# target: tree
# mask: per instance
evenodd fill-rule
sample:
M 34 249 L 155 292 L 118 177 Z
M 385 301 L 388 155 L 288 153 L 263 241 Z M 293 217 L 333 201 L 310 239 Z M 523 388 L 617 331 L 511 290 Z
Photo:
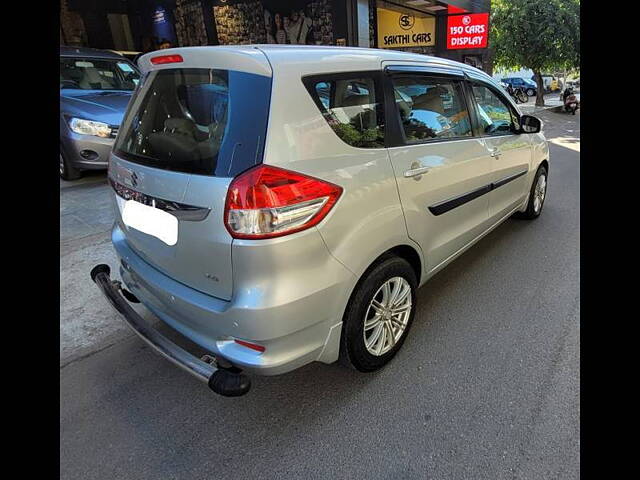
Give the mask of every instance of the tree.
M 533 70 L 537 87 L 536 106 L 544 106 L 542 72 L 550 70 L 574 70 L 580 66 L 580 0 L 492 0 L 492 7 L 490 39 L 490 48 L 494 50 L 496 66 L 507 68 L 527 68 Z

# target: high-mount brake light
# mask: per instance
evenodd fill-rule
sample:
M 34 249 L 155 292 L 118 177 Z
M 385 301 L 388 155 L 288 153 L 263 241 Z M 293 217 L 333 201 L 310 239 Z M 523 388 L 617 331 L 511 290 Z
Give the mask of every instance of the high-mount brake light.
M 153 57 L 150 60 L 152 64 L 157 65 L 173 63 L 179 63 L 183 62 L 183 57 L 178 54 L 172 54 L 170 55 L 165 55 Z
M 334 206 L 343 191 L 342 187 L 319 179 L 295 172 L 267 165 L 260 165 L 244 172 L 233 180 L 228 188 L 224 214 L 225 225 L 232 237 L 242 239 L 261 239 L 279 237 L 310 228 L 320 222 Z

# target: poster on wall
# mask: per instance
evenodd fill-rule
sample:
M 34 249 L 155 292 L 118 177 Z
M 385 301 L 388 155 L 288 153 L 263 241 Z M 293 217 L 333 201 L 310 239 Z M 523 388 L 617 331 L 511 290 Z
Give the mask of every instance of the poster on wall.
M 153 13 L 152 29 L 154 35 L 158 40 L 160 42 L 167 39 L 171 44 L 176 44 L 176 38 L 173 26 L 169 20 L 167 12 L 163 6 L 157 6 Z
M 431 16 L 417 16 L 403 12 L 381 8 L 377 9 L 378 48 L 420 47 L 431 46 L 435 45 L 435 17 Z
M 199 46 L 208 44 L 208 39 L 204 19 L 202 3 L 200 1 L 176 0 L 176 7 L 174 11 L 176 32 L 179 46 Z
M 482 48 L 487 48 L 488 34 L 489 13 L 476 13 L 478 14 L 456 15 L 450 15 L 447 19 L 447 49 Z
M 213 13 L 220 45 L 257 43 L 278 44 L 322 44 L 329 45 L 333 43 L 331 0 L 323 0 L 303 1 L 299 0 L 279 1 L 260 0 L 242 1 L 226 1 L 218 0 L 213 7 Z

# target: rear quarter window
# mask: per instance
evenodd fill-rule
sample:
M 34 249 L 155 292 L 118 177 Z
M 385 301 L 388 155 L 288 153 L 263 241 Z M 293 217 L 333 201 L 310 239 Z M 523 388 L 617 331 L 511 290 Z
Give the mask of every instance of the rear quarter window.
M 271 78 L 243 72 L 214 69 L 166 69 L 149 72 L 141 88 L 132 100 L 114 147 L 115 154 L 132 162 L 162 169 L 211 176 L 233 176 L 261 161 L 267 125 L 271 87 Z
M 305 77 L 303 81 L 309 93 L 327 122 L 341 140 L 352 146 L 360 148 L 383 148 L 385 144 L 385 136 L 384 113 L 382 99 L 382 90 L 376 74 L 355 74 L 323 75 Z

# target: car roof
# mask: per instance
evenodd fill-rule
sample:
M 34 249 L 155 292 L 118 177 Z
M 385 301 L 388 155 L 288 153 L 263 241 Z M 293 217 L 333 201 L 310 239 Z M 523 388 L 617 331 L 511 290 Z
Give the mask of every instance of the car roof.
M 326 63 L 330 61 L 337 61 L 342 60 L 351 61 L 355 60 L 359 63 L 370 63 L 370 69 L 380 68 L 381 61 L 401 61 L 427 63 L 436 63 L 465 70 L 481 71 L 469 65 L 444 58 L 394 50 L 354 47 L 311 45 L 282 45 L 267 44 L 253 46 L 262 50 L 269 59 L 270 63 L 274 64 L 280 62 L 289 64 L 297 62 L 308 63 L 309 61 Z
M 225 61 L 220 64 L 234 63 L 232 59 L 252 59 L 242 66 L 247 72 L 264 74 L 266 70 L 291 72 L 295 71 L 304 75 L 321 72 L 380 70 L 382 62 L 389 63 L 398 62 L 399 64 L 406 63 L 433 64 L 442 67 L 454 68 L 478 75 L 489 80 L 493 80 L 485 72 L 466 64 L 434 56 L 392 50 L 352 47 L 312 45 L 288 45 L 258 44 L 250 45 L 204 46 L 174 48 L 162 50 L 162 55 L 181 54 L 188 60 L 187 55 L 205 65 L 208 52 L 221 54 L 219 58 L 225 57 Z M 160 52 L 156 51 L 142 56 L 138 63 L 145 71 L 150 69 L 165 68 L 164 66 L 155 66 L 150 63 L 150 58 Z M 262 60 L 255 55 L 259 51 L 263 53 Z
M 85 47 L 60 46 L 60 56 L 69 57 L 82 57 L 103 58 L 107 59 L 110 58 L 123 60 L 125 58 L 121 55 L 109 51 Z

